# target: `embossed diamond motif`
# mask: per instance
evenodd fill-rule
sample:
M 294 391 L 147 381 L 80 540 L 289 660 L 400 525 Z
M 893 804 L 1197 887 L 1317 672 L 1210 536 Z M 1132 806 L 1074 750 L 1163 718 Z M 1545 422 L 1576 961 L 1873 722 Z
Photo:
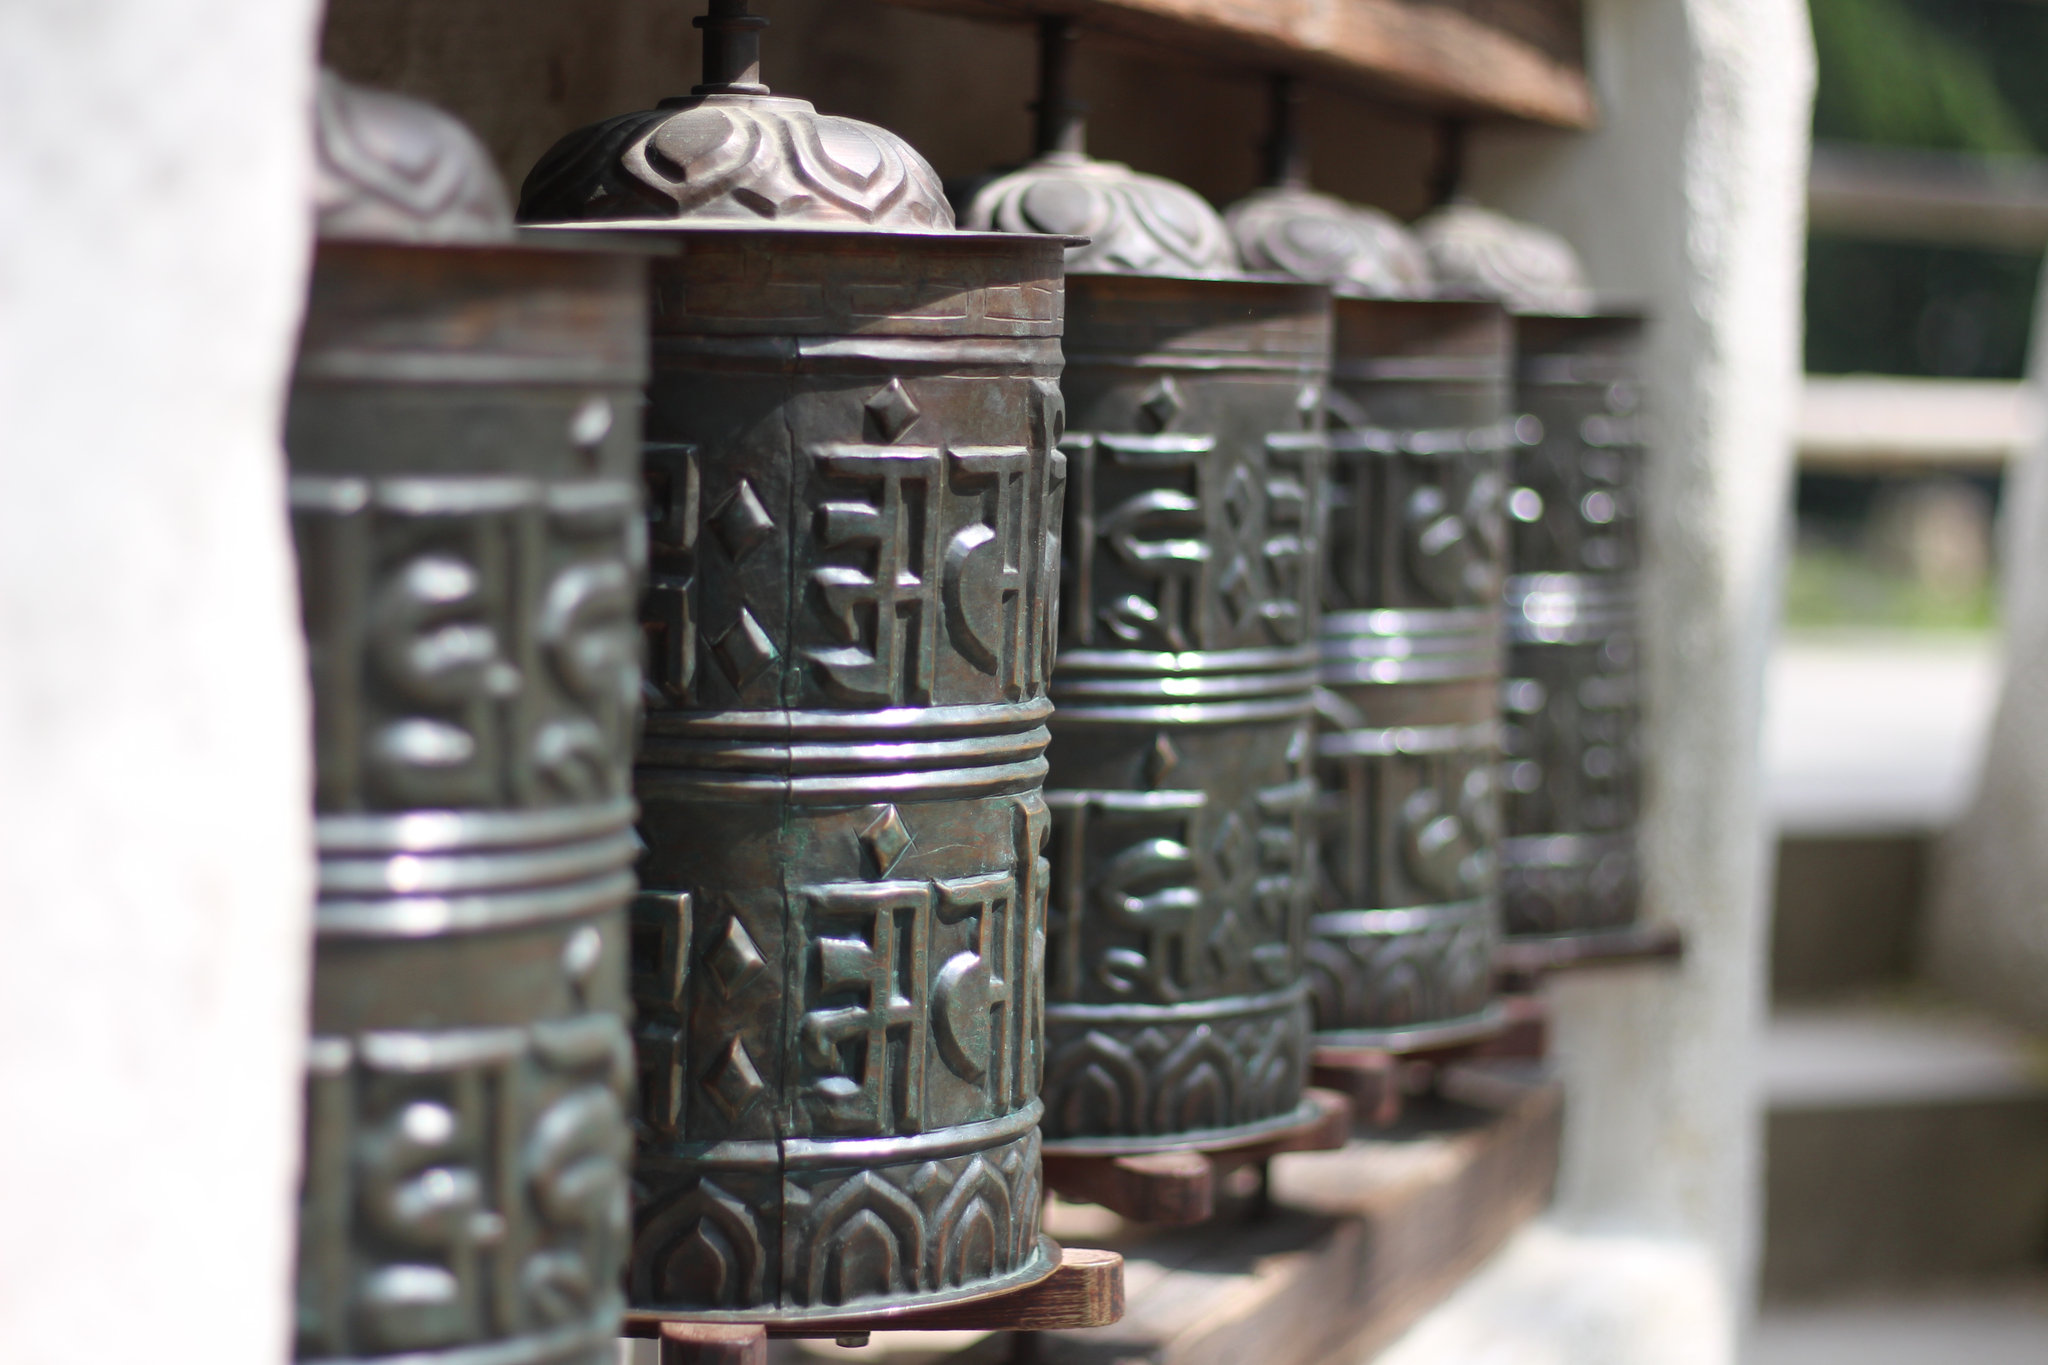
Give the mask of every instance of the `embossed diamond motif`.
M 727 497 L 709 519 L 713 530 L 728 553 L 736 561 L 742 559 L 772 533 L 774 523 L 747 479 L 742 478 L 731 495 Z
M 1163 731 L 1156 734 L 1154 742 L 1145 762 L 1145 774 L 1148 785 L 1156 788 L 1169 779 L 1181 764 L 1181 757 L 1168 735 Z
M 706 954 L 705 962 L 722 993 L 731 997 L 752 982 L 765 968 L 765 959 L 736 915 L 716 946 Z
M 887 805 L 861 835 L 861 840 L 874 862 L 877 876 L 888 876 L 913 843 L 895 805 Z
M 712 1072 L 703 1079 L 703 1086 L 731 1121 L 736 1121 L 765 1092 L 765 1084 L 741 1041 L 735 1038 Z
M 1253 872 L 1256 865 L 1256 842 L 1245 821 L 1235 812 L 1231 812 L 1224 820 L 1212 844 L 1212 851 L 1219 869 L 1226 883 L 1234 881 Z
M 744 688 L 778 657 L 774 644 L 749 609 L 742 607 L 735 623 L 712 642 L 712 650 L 727 678 L 735 688 Z
M 896 443 L 921 414 L 921 410 L 908 393 L 900 379 L 893 379 L 887 387 L 868 399 L 864 406 L 874 426 L 884 443 Z
M 1139 405 L 1139 410 L 1152 433 L 1168 431 L 1185 411 L 1185 400 L 1177 382 L 1170 376 L 1157 383 Z

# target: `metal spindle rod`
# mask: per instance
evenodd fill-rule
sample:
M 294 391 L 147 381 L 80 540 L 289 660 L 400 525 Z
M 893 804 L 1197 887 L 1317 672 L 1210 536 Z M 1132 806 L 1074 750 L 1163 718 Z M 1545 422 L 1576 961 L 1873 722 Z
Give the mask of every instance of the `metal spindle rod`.
M 1310 182 L 1306 143 L 1301 131 L 1301 112 L 1304 100 L 1298 81 L 1292 75 L 1274 74 L 1270 82 L 1270 128 L 1266 149 L 1266 183 L 1273 188 L 1306 188 Z
M 692 20 L 703 33 L 703 80 L 692 93 L 699 95 L 720 94 L 767 94 L 769 88 L 761 82 L 761 31 L 769 26 L 769 19 L 749 13 L 750 0 L 709 0 L 709 12 Z
M 1048 16 L 1040 21 L 1040 91 L 1036 106 L 1037 120 L 1035 153 L 1041 155 L 1057 152 L 1086 154 L 1086 107 L 1072 95 L 1072 56 L 1076 32 L 1074 20 L 1063 16 Z

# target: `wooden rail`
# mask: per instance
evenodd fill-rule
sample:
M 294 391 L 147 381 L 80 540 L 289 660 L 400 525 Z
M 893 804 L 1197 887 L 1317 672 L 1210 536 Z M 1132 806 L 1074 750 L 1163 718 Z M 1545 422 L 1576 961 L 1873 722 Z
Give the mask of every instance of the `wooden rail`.
M 1120 1322 L 1085 1333 L 1048 1333 L 1033 1359 L 1096 1363 L 1138 1360 L 1155 1365 L 1350 1365 L 1386 1344 L 1467 1277 L 1549 1199 L 1560 1147 L 1561 1095 L 1524 1064 L 1479 1063 L 1445 1069 L 1437 1084 L 1437 1098 L 1410 1115 L 1403 1132 L 1356 1139 L 1342 1150 L 1277 1158 L 1270 1178 L 1271 1208 L 1242 1221 L 1184 1230 L 1084 1227 L 1125 1254 L 1127 1308 Z M 1098 1212 L 1085 1208 L 1066 1211 L 1083 1219 Z
M 1451 115 L 1517 120 L 1569 129 L 1586 129 L 1596 122 L 1596 106 L 1584 68 L 1581 0 L 888 0 L 909 7 L 983 18 L 1015 20 L 1066 13 L 1091 28 L 1260 69 L 1289 71 Z

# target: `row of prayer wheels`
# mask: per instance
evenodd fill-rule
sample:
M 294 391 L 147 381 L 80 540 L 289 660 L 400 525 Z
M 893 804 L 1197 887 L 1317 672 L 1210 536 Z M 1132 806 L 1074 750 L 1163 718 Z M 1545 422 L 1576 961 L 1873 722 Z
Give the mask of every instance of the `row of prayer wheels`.
M 1471 209 L 1426 254 L 1397 227 L 1285 182 L 1224 221 L 1186 189 L 1087 158 L 1061 90 L 1065 29 L 1050 28 L 1042 157 L 973 194 L 962 230 L 932 170 L 899 138 L 767 92 L 745 0 L 711 0 L 703 82 L 691 96 L 571 134 L 535 166 L 513 219 L 474 139 L 443 115 L 329 79 L 321 92 L 322 235 L 286 435 L 316 707 L 320 889 L 299 1276 L 302 1360 L 609 1362 L 623 1297 L 650 1314 L 782 1323 L 988 1296 L 1047 1276 L 1059 1254 L 1040 1232 L 1040 1149 L 1117 1153 L 1242 1140 L 1298 1123 L 1315 1038 L 1397 1049 L 1439 1047 L 1496 1029 L 1494 952 L 1501 933 L 1583 933 L 1634 916 L 1636 318 L 1425 295 L 1432 267 L 1574 288 L 1544 238 L 1488 242 Z

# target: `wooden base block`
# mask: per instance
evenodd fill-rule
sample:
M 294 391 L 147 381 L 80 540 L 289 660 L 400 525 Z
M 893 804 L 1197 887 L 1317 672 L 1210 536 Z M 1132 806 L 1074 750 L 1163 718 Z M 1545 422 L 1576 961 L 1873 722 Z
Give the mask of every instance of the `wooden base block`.
M 662 1365 L 765 1365 L 765 1357 L 731 1353 L 751 1349 L 748 1343 L 773 1337 L 844 1339 L 853 1345 L 873 1331 L 1008 1331 L 1081 1330 L 1114 1324 L 1124 1309 L 1123 1258 L 1117 1251 L 1064 1247 L 1060 1264 L 1049 1277 L 1025 1288 L 955 1305 L 903 1309 L 787 1324 L 740 1324 L 667 1319 L 628 1312 L 623 1336 L 658 1339 L 663 1343 Z
M 659 1365 L 767 1365 L 767 1332 L 764 1326 L 697 1323 L 666 1323 L 660 1337 Z
M 1671 925 L 1636 925 L 1615 929 L 1576 934 L 1506 940 L 1496 951 L 1495 964 L 1507 990 L 1526 990 L 1546 975 L 1561 971 L 1652 962 L 1678 961 L 1684 954 L 1684 932 Z
M 1351 1129 L 1351 1100 L 1340 1092 L 1312 1089 L 1305 1096 L 1315 1113 L 1299 1124 L 1255 1139 L 1230 1143 L 1206 1144 L 1196 1141 L 1157 1152 L 1124 1155 L 1062 1152 L 1048 1149 L 1044 1156 L 1045 1185 L 1068 1200 L 1099 1205 L 1135 1222 L 1167 1226 L 1186 1226 L 1206 1222 L 1215 1215 L 1217 1191 L 1226 1176 L 1249 1165 L 1262 1165 L 1281 1153 L 1332 1150 L 1343 1146 Z

